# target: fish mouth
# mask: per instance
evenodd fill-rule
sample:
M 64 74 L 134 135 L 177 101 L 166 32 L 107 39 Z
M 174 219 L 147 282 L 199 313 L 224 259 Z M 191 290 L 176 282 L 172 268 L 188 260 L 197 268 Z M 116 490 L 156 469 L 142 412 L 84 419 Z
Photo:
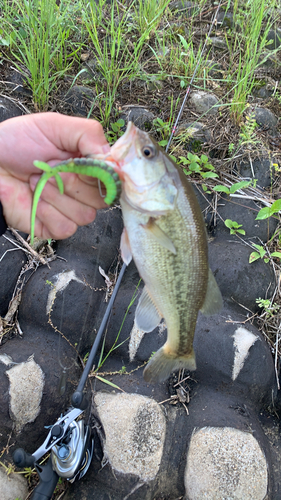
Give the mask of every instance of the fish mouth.
M 123 136 L 121 136 L 111 148 L 110 152 L 105 155 L 104 160 L 113 163 L 113 167 L 115 171 L 119 174 L 120 178 L 123 180 L 124 176 L 122 174 L 122 166 L 126 157 L 128 157 L 130 149 L 135 138 L 137 134 L 138 130 L 132 121 L 130 121 L 127 126 L 126 130 Z

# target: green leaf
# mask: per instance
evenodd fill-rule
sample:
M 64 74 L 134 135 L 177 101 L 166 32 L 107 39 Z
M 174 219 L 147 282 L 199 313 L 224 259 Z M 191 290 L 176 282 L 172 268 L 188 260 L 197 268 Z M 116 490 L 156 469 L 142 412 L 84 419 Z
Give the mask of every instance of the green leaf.
M 200 172 L 201 169 L 198 163 L 194 162 L 192 162 L 191 164 L 190 162 L 189 169 L 193 172 Z
M 159 141 L 158 144 L 162 147 L 166 146 L 168 142 L 165 138 L 164 140 Z
M 231 186 L 230 189 L 230 193 L 233 194 L 238 190 L 244 188 L 248 187 L 251 183 L 251 181 L 242 181 L 237 183 L 236 183 Z
M 233 221 L 229 219 L 226 219 L 224 223 L 227 228 L 231 229 L 233 226 Z
M 181 41 L 184 48 L 184 50 L 188 51 L 189 47 L 189 45 L 182 35 L 180 34 L 178 34 L 179 37 Z
M 281 252 L 277 252 L 279 251 L 271 253 L 271 257 L 276 257 L 280 259 L 281 259 Z
M 102 377 L 98 376 L 100 375 L 95 375 L 96 378 L 102 382 L 106 384 L 123 392 L 125 392 L 125 391 L 115 384 Z
M 260 254 L 257 252 L 252 252 L 250 255 L 249 259 L 249 263 L 251 263 L 259 259 L 260 258 Z
M 173 155 L 170 154 L 169 157 L 176 163 L 177 162 L 177 158 Z
M 258 213 L 256 217 L 256 220 L 263 220 L 268 218 L 272 215 L 271 208 L 272 207 L 263 207 Z
M 201 160 L 203 163 L 207 163 L 208 161 L 208 157 L 207 156 L 203 154 L 202 156 L 201 154 Z
M 243 235 L 247 234 L 245 232 L 245 230 L 241 229 L 237 229 L 237 232 Z
M 217 192 L 223 192 L 229 194 L 230 192 L 229 188 L 225 187 L 227 186 L 220 185 L 216 185 L 218 186 L 213 187 L 213 190 Z
M 271 208 L 272 214 L 277 212 L 281 211 L 281 199 L 276 200 L 272 205 Z
M 212 172 L 208 171 L 210 172 L 204 172 L 202 173 L 201 171 L 201 176 L 204 178 L 215 178 L 219 177 L 218 174 L 214 173 L 216 172 Z
M 180 156 L 179 159 L 180 159 L 180 163 L 183 163 L 181 164 L 186 165 L 190 163 L 188 159 L 184 157 Z

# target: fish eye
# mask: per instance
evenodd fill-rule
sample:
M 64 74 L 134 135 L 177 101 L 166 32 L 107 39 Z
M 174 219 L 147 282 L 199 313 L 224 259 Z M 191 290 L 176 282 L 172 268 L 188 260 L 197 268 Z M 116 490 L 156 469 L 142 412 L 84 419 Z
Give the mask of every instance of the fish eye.
M 151 145 L 146 145 L 148 146 L 144 146 L 142 150 L 143 155 L 148 158 L 152 158 L 154 157 L 156 153 L 155 148 Z

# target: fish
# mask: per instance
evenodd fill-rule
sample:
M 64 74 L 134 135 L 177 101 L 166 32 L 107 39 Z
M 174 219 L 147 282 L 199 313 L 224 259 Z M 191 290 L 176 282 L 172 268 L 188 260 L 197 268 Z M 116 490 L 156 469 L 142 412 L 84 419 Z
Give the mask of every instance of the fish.
M 121 179 L 122 189 L 120 200 L 124 225 L 120 246 L 122 259 L 127 265 L 133 260 L 145 285 L 136 309 L 135 320 L 136 327 L 145 332 L 154 330 L 163 317 L 167 327 L 167 341 L 150 359 L 144 370 L 143 376 L 146 382 L 157 383 L 165 381 L 173 371 L 183 368 L 192 371 L 197 369 L 193 341 L 199 311 L 205 314 L 216 314 L 222 307 L 222 296 L 208 263 L 208 249 L 206 228 L 199 204 L 192 186 L 181 169 L 158 145 L 146 132 L 139 129 L 130 121 L 125 132 L 111 148 L 104 160 L 111 163 Z

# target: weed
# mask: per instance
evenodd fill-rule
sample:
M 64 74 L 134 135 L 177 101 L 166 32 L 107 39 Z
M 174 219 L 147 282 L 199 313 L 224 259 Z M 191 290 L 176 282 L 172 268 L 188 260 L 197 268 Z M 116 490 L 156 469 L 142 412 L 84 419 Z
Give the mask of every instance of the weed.
M 224 225 L 230 229 L 230 234 L 235 234 L 239 233 L 240 234 L 245 235 L 245 230 L 241 229 L 242 225 L 237 223 L 236 221 L 232 221 L 231 219 L 226 219 L 224 223 L 226 224 Z
M 117 139 L 123 135 L 124 133 L 122 129 L 125 125 L 125 121 L 122 119 L 118 119 L 116 122 L 110 123 L 111 129 L 113 129 L 106 132 L 106 137 L 108 141 L 110 144 L 114 143 Z
M 270 207 L 265 207 L 260 210 L 257 215 L 256 220 L 263 220 L 268 218 L 274 215 L 279 213 L 281 210 L 281 199 L 277 199 Z
M 213 190 L 217 192 L 221 192 L 225 193 L 229 195 L 233 194 L 238 190 L 247 188 L 251 186 L 255 186 L 256 182 L 255 178 L 254 180 L 246 181 L 241 181 L 233 184 L 229 187 L 228 187 L 224 185 L 217 185 L 212 188 Z
M 270 299 L 263 299 L 260 298 L 256 299 L 256 301 L 257 305 L 261 308 L 263 308 L 266 314 L 266 319 L 268 319 L 272 317 L 279 311 L 281 306 L 275 303 L 272 304 Z
M 215 170 L 212 164 L 210 164 L 206 155 L 201 155 L 200 157 L 195 154 L 188 152 L 187 158 L 180 156 L 179 159 L 179 164 L 186 166 L 188 166 L 188 171 L 187 168 L 183 168 L 183 170 L 186 175 L 190 175 L 194 173 L 199 173 L 203 179 L 215 178 L 219 175 L 213 170 Z

